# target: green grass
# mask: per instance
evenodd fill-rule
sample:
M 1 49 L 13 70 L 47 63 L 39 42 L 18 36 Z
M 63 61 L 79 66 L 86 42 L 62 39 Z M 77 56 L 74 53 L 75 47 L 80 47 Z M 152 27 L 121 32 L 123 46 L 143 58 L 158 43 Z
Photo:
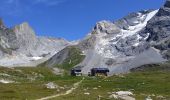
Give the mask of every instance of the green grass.
M 127 91 L 131 90 L 135 95 L 133 96 L 138 100 L 143 100 L 148 96 L 153 94 L 157 96 L 151 98 L 155 98 L 160 95 L 170 99 L 170 73 L 168 72 L 135 72 L 137 73 L 132 73 L 125 75 L 122 77 L 118 76 L 114 76 L 106 78 L 107 79 L 93 78 L 95 79 L 90 78 L 86 78 L 85 80 L 78 89 L 74 91 L 75 92 L 71 94 L 66 96 L 62 96 L 54 99 L 55 100 L 67 100 L 68 97 L 69 99 L 70 100 L 96 100 L 98 96 L 99 95 L 100 95 L 104 98 L 101 100 L 106 100 L 104 99 L 110 100 L 114 100 L 108 98 L 109 96 L 109 92 L 123 91 Z M 83 93 L 87 93 L 86 92 L 90 93 L 90 95 L 88 96 Z M 95 87 L 99 88 L 96 90 L 92 89 Z M 87 88 L 89 89 L 85 91 L 84 89 L 88 89 Z M 97 86 L 101 86 L 100 88 Z
M 66 74 L 68 74 L 72 68 L 79 64 L 80 63 L 84 60 L 85 56 L 80 49 L 74 46 L 70 46 L 64 49 L 68 49 L 68 53 L 67 57 L 63 60 L 61 64 L 57 64 L 50 66 L 48 66 L 48 61 L 45 62 L 37 66 L 40 67 L 56 67 L 64 70 Z
M 161 100 L 156 97 L 161 95 L 167 99 L 165 100 L 169 100 L 170 98 L 170 71 L 165 69 L 169 69 L 170 67 L 170 63 L 168 62 L 164 64 L 158 64 L 149 68 L 147 67 L 142 71 L 138 71 L 123 75 L 116 76 L 112 76 L 107 78 L 86 78 L 85 80 L 77 90 L 75 90 L 75 92 L 66 96 L 64 96 L 58 97 L 53 99 L 56 100 L 67 100 L 68 97 L 69 99 L 70 100 L 96 100 L 99 94 L 100 95 L 102 96 L 102 100 L 113 100 L 113 98 L 111 99 L 108 98 L 110 94 L 109 95 L 110 92 L 123 91 L 127 91 L 131 90 L 134 94 L 134 97 L 138 100 L 144 100 L 147 96 L 155 94 L 154 95 L 156 96 L 150 96 L 155 100 Z M 86 92 L 90 93 L 90 95 L 85 95 Z M 92 89 L 95 87 L 99 88 L 96 90 Z M 100 88 L 97 86 L 101 86 Z M 86 91 L 84 90 L 87 89 Z
M 157 96 L 162 96 L 166 98 L 166 100 L 170 100 L 170 72 L 169 67 L 170 69 L 170 63 L 168 62 L 163 64 L 159 64 L 145 65 L 145 67 L 140 71 L 138 70 L 128 74 L 116 75 L 105 78 L 101 77 L 85 77 L 85 80 L 81 83 L 79 87 L 70 94 L 63 96 L 57 97 L 50 100 L 96 100 L 98 96 L 98 95 L 102 96 L 102 100 L 115 100 L 113 99 L 114 98 L 110 99 L 109 98 L 111 92 L 124 91 L 132 91 L 136 100 L 144 100 L 147 96 L 155 94 L 154 95 L 156 96 L 150 96 L 155 100 L 162 100 L 157 98 Z M 0 75 L 0 78 L 8 78 L 6 79 L 17 81 L 17 83 L 5 84 L 0 83 L 0 98 L 3 100 L 23 100 L 27 99 L 28 100 L 32 100 L 60 93 L 63 93 L 68 90 L 73 86 L 73 84 L 81 80 L 83 78 L 81 77 L 61 76 L 57 76 L 52 73 L 52 69 L 43 67 L 29 68 L 18 68 L 12 69 L 0 67 L 0 73 L 5 73 L 11 76 L 4 76 Z M 53 82 L 62 87 L 66 87 L 65 89 L 58 91 L 55 89 L 48 89 L 43 85 L 48 83 L 49 82 Z M 87 93 L 87 92 L 91 94 L 90 95 L 86 95 L 83 93 Z M 31 77 L 36 80 L 31 80 L 30 77 Z M 96 86 L 97 90 L 93 88 L 95 88 Z
M 26 100 L 24 99 L 30 100 L 37 99 L 42 97 L 51 95 L 63 92 L 70 88 L 71 88 L 72 84 L 80 80 L 80 78 L 79 77 L 61 76 L 56 76 L 56 75 L 52 73 L 52 69 L 43 67 L 25 68 L 16 68 L 12 69 L 8 68 L 0 67 L 0 73 L 2 73 L 10 75 L 11 76 L 4 76 L 0 75 L 0 79 L 4 79 L 11 80 L 17 82 L 17 83 L 4 84 L 0 83 L 0 98 L 3 100 L 12 100 L 10 99 L 17 100 Z M 46 84 L 50 82 L 53 82 L 60 86 L 60 87 L 64 87 L 66 86 L 68 87 L 64 89 L 59 91 L 59 92 L 55 89 L 47 89 L 45 85 Z
M 69 71 L 75 66 L 81 62 L 82 62 L 85 57 L 86 56 L 81 54 L 83 54 L 80 49 L 73 46 L 71 46 L 70 48 L 69 46 L 69 50 L 68 57 L 62 62 L 64 63 L 56 65 L 54 66 L 62 69 L 63 69 L 67 71 Z

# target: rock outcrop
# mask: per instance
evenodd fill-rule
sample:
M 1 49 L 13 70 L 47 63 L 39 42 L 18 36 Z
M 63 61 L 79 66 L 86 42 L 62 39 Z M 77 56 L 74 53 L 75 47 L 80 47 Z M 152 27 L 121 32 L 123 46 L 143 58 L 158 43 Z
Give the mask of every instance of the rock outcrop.
M 21 24 L 14 27 L 14 29 L 13 29 L 16 34 L 18 45 L 19 47 L 18 52 L 28 55 L 32 53 L 30 52 L 33 51 L 35 46 L 37 42 L 37 38 L 34 31 L 29 25 L 27 22 L 25 22 Z
M 149 34 L 149 38 L 146 40 L 148 41 L 156 48 L 160 50 L 161 50 L 161 51 L 164 56 L 164 57 L 169 59 L 170 58 L 169 54 L 170 50 L 170 0 L 167 0 L 164 6 L 160 8 L 158 12 L 148 23 L 145 29 L 140 33 L 141 35 L 145 34 Z
M 1 21 L 0 19 L 0 57 L 1 57 L 0 61 L 0 65 L 3 66 L 35 66 L 45 60 L 35 62 L 37 61 L 36 60 L 46 59 L 46 60 L 48 59 L 59 51 L 65 47 L 69 45 L 69 42 L 63 39 L 57 38 L 40 37 L 36 36 L 35 32 L 34 31 L 27 22 L 21 23 L 23 24 L 18 25 L 11 29 L 4 26 L 2 19 Z
M 14 31 L 12 29 L 6 28 L 2 20 L 0 20 L 0 48 L 1 52 L 0 55 L 3 56 L 5 52 L 7 54 L 12 54 L 12 50 L 15 50 L 19 48 L 18 44 L 16 38 L 17 40 L 17 38 Z

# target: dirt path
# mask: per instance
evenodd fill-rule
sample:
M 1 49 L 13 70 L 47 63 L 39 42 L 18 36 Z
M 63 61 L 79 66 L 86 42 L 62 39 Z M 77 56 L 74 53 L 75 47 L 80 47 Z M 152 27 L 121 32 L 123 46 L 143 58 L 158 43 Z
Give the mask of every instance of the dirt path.
M 72 88 L 68 90 L 64 93 L 54 95 L 41 98 L 42 99 L 36 99 L 39 100 L 46 100 L 54 98 L 65 95 L 67 95 L 73 92 L 73 90 L 77 89 L 80 84 L 81 84 L 84 79 L 84 77 L 82 80 L 76 83 L 74 83 Z

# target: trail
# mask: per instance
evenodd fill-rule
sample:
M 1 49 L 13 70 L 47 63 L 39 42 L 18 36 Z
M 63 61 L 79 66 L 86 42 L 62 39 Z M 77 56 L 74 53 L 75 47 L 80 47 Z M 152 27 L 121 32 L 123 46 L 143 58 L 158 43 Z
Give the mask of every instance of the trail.
M 73 90 L 77 89 L 80 84 L 81 84 L 84 79 L 84 77 L 82 80 L 76 83 L 74 83 L 72 88 L 68 90 L 64 93 L 54 95 L 41 98 L 42 99 L 36 99 L 39 100 L 46 100 L 54 98 L 61 96 L 67 95 L 73 92 Z

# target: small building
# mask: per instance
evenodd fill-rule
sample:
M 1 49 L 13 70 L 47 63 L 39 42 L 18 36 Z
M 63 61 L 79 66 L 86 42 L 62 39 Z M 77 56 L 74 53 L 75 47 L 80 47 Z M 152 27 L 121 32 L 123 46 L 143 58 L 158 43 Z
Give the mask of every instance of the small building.
M 72 69 L 71 70 L 71 76 L 82 76 L 82 71 L 80 66 L 76 67 Z
M 102 75 L 107 76 L 109 71 L 109 69 L 107 68 L 92 68 L 91 71 L 91 76 L 97 76 Z

